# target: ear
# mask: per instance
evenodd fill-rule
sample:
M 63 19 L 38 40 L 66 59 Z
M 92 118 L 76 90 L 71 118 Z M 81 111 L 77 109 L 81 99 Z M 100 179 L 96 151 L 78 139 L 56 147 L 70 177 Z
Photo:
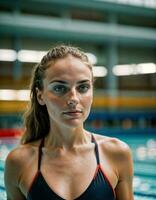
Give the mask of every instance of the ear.
M 39 88 L 36 88 L 36 92 L 38 103 L 41 105 L 45 105 L 45 103 L 43 97 L 43 91 L 38 89 Z

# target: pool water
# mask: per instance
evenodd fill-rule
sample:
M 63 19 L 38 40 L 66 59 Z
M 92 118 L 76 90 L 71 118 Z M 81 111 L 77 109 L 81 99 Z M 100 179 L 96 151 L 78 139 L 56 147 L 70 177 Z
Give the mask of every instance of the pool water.
M 140 138 L 136 138 L 130 137 L 132 138 L 120 138 L 126 141 L 128 143 L 132 150 L 134 161 L 134 174 L 133 185 L 135 200 L 156 200 L 156 138 L 146 138 L 144 137 Z M 6 200 L 6 196 L 4 182 L 4 169 L 5 161 L 6 157 L 11 150 L 16 146 L 17 146 L 19 142 L 19 138 L 0 138 L 0 200 Z
M 4 168 L 5 160 L 8 154 L 14 147 L 18 145 L 19 141 L 19 139 L 17 138 L 0 138 L 0 200 L 5 200 L 7 199 L 6 196 L 4 182 Z

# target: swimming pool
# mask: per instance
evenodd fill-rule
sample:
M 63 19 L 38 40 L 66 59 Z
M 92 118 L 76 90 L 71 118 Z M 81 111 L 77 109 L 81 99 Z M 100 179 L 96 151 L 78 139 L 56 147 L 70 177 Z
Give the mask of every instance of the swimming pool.
M 129 144 L 132 149 L 134 161 L 134 172 L 135 176 L 134 177 L 133 184 L 135 200 L 156 200 L 156 138 L 152 136 L 152 137 L 147 136 L 145 137 L 126 137 L 120 138 L 125 141 Z M 6 196 L 4 182 L 4 168 L 5 160 L 7 155 L 14 147 L 18 145 L 20 139 L 16 138 L 0 138 L 0 200 L 6 200 Z

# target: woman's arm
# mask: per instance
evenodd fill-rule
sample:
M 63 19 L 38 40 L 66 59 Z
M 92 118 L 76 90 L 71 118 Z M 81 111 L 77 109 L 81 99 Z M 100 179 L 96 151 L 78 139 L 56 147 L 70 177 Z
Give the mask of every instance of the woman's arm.
M 21 192 L 19 186 L 19 180 L 22 164 L 20 160 L 22 155 L 20 154 L 23 153 L 18 151 L 20 150 L 13 150 L 12 153 L 11 151 L 7 157 L 5 164 L 5 168 L 4 177 L 5 185 L 7 196 L 7 200 L 25 200 L 25 198 L 23 194 Z
M 117 160 L 118 172 L 119 178 L 118 183 L 115 189 L 116 195 L 116 199 L 119 200 L 134 200 L 133 193 L 133 163 L 131 151 L 127 144 L 126 144 L 122 142 L 121 143 L 118 147 L 117 152 Z

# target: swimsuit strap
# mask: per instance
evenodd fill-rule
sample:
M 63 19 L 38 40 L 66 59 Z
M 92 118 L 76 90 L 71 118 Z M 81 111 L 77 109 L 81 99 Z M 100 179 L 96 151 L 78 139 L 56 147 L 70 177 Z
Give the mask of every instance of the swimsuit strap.
M 95 154 L 98 166 L 100 163 L 99 154 L 98 145 L 95 138 L 93 134 L 92 135 L 91 141 L 95 144 Z
M 40 171 L 41 162 L 42 156 L 42 148 L 44 145 L 44 137 L 43 139 L 42 137 L 41 142 L 39 146 L 38 153 L 38 171 Z

